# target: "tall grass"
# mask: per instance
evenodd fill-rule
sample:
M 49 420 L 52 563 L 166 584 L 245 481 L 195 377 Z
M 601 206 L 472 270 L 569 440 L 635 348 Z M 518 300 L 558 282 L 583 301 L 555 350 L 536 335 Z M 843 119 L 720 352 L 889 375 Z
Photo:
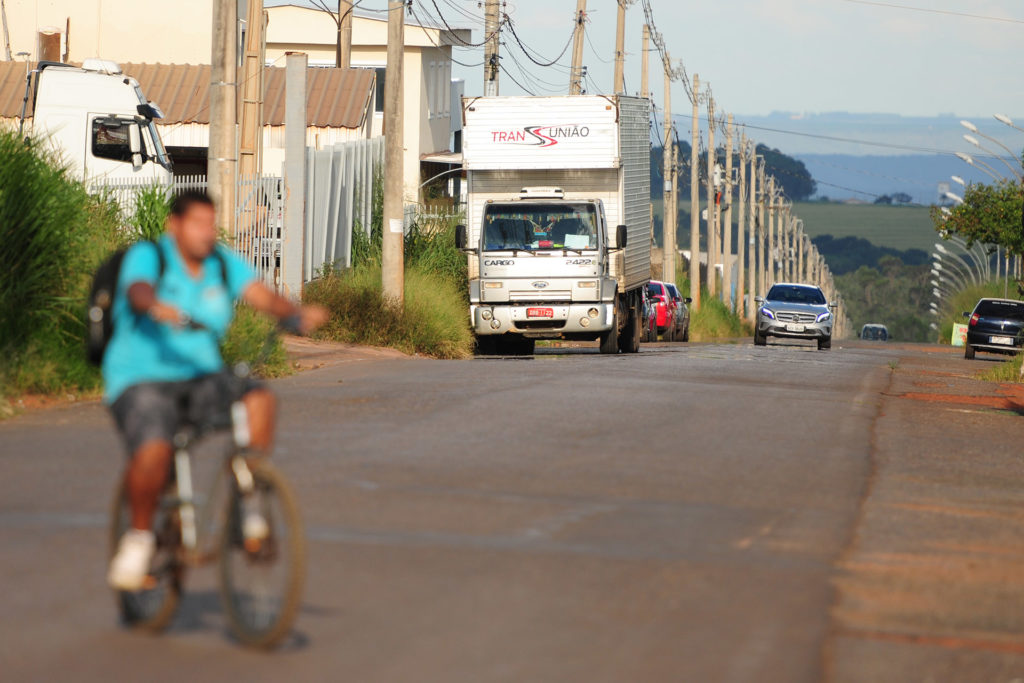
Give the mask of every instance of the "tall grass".
M 722 301 L 703 292 L 701 299 L 701 305 L 695 309 L 691 309 L 690 336 L 691 341 L 706 341 L 747 336 L 752 334 L 752 328 L 735 314 Z
M 84 303 L 93 269 L 105 255 L 121 242 L 116 204 L 89 195 L 82 183 L 70 177 L 66 169 L 42 151 L 43 145 L 35 141 L 27 146 L 14 131 L 0 131 L 0 263 L 4 264 L 0 272 L 0 394 L 11 395 L 27 391 L 89 390 L 98 386 L 98 373 L 87 364 L 83 351 Z
M 472 354 L 473 339 L 469 327 L 465 292 L 449 278 L 420 265 L 411 265 L 405 271 L 405 303 L 401 308 L 386 300 L 382 291 L 380 266 L 372 263 L 343 271 L 328 270 L 323 277 L 308 284 L 304 292 L 304 302 L 324 305 L 331 313 L 330 320 L 320 333 L 320 337 L 339 341 L 395 348 L 408 353 L 419 353 L 439 358 L 465 358 Z
M 143 188 L 136 192 L 134 199 L 134 210 L 127 220 L 132 239 L 154 241 L 162 235 L 169 212 L 172 198 L 166 187 L 155 184 Z

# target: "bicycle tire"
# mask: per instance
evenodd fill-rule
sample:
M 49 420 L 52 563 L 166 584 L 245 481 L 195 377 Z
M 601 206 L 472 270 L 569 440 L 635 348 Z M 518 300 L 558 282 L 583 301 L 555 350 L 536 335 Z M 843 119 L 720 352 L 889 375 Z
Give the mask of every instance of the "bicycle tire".
M 121 622 L 125 627 L 156 633 L 164 631 L 170 624 L 178 608 L 183 585 L 184 567 L 179 558 L 180 542 L 180 529 L 166 510 L 159 508 L 154 517 L 153 529 L 157 536 L 157 550 L 153 559 L 158 560 L 163 550 L 169 557 L 169 568 L 160 574 L 168 579 L 159 585 L 164 589 L 162 597 L 153 590 L 134 592 L 114 590 L 115 598 Z M 128 527 L 130 509 L 125 481 L 123 477 L 116 487 L 111 507 L 108 559 L 112 558 L 116 552 L 121 537 Z
M 278 645 L 290 632 L 298 612 L 305 582 L 306 562 L 305 540 L 301 518 L 294 494 L 283 476 L 268 463 L 250 464 L 254 482 L 254 494 L 258 493 L 262 500 L 272 497 L 280 508 L 279 515 L 266 515 L 266 506 L 263 511 L 271 530 L 266 544 L 270 544 L 269 559 L 260 557 L 266 549 L 253 553 L 241 546 L 240 495 L 236 487 L 232 487 L 221 538 L 221 551 L 219 556 L 221 597 L 230 630 L 242 644 L 255 648 L 270 649 Z M 280 605 L 273 618 L 262 626 L 254 626 L 246 608 L 247 600 L 240 594 L 232 567 L 237 557 L 250 566 L 279 564 L 282 559 L 288 564 L 279 601 Z M 282 524 L 287 531 L 285 542 L 278 545 L 274 531 L 280 531 Z

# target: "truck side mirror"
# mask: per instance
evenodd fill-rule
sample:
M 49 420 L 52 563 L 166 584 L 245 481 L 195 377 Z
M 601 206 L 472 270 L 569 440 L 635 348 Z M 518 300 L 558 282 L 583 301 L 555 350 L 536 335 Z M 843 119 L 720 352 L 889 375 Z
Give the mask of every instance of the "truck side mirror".
M 616 248 L 623 249 L 627 246 L 627 227 L 624 223 L 617 226 L 616 233 Z
M 131 154 L 131 160 L 134 168 L 140 168 L 142 165 L 142 149 L 141 134 L 138 125 L 133 123 L 128 126 L 129 147 Z
M 455 226 L 455 245 L 457 249 L 462 250 L 466 249 L 467 238 L 466 225 L 460 224 Z

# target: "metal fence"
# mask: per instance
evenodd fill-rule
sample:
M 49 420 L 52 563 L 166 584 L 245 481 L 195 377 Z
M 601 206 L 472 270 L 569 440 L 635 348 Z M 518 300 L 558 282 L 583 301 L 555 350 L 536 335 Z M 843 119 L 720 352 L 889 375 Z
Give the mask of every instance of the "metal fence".
M 306 149 L 306 213 L 304 236 L 304 281 L 310 281 L 326 264 L 351 265 L 352 230 L 357 226 L 368 234 L 371 228 L 374 183 L 383 162 L 384 149 L 383 136 L 378 138 L 341 143 L 323 150 Z M 267 285 L 277 288 L 281 286 L 281 245 L 284 226 L 284 183 L 280 176 L 239 176 L 236 189 L 235 226 L 233 245 L 256 270 Z M 94 181 L 89 188 L 92 193 L 103 194 L 120 205 L 125 216 L 133 215 L 138 192 L 153 185 L 153 179 L 119 180 L 115 182 Z M 165 189 L 170 194 L 188 190 L 207 190 L 206 176 L 176 176 Z
M 347 267 L 351 266 L 352 231 L 356 224 L 368 235 L 371 229 L 373 186 L 384 157 L 384 137 L 378 137 L 373 139 L 344 142 L 322 150 L 307 149 L 306 184 L 305 280 L 309 281 L 327 264 L 335 264 Z

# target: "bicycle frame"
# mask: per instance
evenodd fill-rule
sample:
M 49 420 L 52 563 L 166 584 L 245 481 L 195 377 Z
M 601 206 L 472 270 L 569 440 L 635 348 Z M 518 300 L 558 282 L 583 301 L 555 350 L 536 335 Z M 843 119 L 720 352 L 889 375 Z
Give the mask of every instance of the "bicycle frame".
M 199 439 L 186 433 L 176 435 L 173 465 L 178 495 L 168 503 L 178 509 L 184 560 L 187 564 L 195 566 L 211 561 L 217 557 L 217 550 L 212 541 L 217 538 L 226 519 L 214 520 L 216 509 L 214 502 L 225 476 L 225 470 L 229 470 L 239 491 L 245 494 L 252 490 L 254 483 L 253 475 L 242 453 L 242 447 L 238 444 L 247 442 L 247 427 L 240 432 L 238 425 L 244 422 L 244 418 L 239 419 L 239 409 L 243 416 L 245 409 L 240 402 L 231 406 L 234 426 L 232 443 L 223 457 L 223 466 L 218 468 L 204 500 L 197 500 L 193 485 L 190 446 Z

